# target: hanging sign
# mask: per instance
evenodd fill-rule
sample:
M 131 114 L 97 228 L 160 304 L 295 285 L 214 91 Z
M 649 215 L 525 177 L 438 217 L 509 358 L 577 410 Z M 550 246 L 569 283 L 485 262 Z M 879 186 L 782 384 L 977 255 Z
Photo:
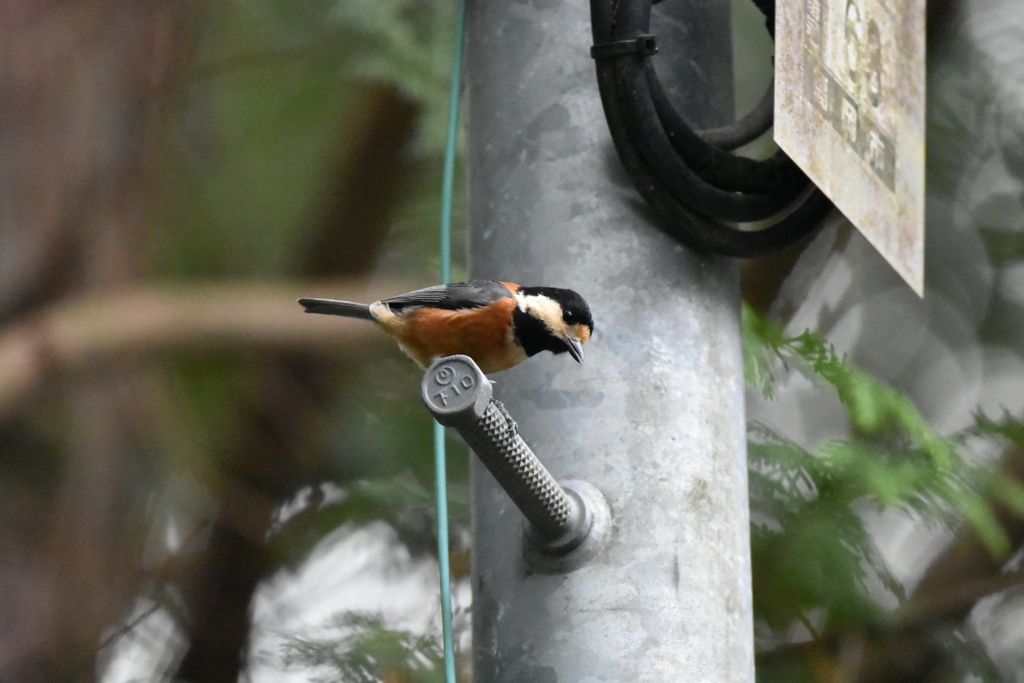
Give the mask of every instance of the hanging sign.
M 810 177 L 919 295 L 923 295 L 924 267 L 925 0 L 777 0 L 776 12 L 775 139 L 779 145 Z

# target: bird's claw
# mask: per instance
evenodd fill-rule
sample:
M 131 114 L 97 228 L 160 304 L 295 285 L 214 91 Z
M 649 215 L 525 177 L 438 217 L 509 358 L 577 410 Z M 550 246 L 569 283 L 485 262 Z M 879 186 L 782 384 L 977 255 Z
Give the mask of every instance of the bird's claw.
M 505 407 L 502 402 L 496 399 L 492 399 L 495 406 L 503 416 L 505 418 L 510 434 L 510 438 L 515 439 L 518 435 L 518 426 L 517 424 Z

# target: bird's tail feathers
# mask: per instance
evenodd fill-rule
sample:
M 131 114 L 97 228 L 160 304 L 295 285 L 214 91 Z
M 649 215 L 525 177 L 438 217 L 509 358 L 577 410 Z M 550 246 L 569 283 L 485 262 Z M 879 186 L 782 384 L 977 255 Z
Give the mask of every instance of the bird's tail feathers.
M 374 320 L 371 314 L 369 305 L 360 303 L 326 299 L 310 298 L 304 298 L 298 300 L 307 313 L 311 313 L 331 315 L 368 320 Z

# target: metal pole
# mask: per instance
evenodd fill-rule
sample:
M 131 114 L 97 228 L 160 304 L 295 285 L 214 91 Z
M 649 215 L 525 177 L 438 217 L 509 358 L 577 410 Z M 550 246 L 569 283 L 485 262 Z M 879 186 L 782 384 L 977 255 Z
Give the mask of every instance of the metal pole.
M 544 353 L 495 377 L 495 394 L 516 418 L 522 435 L 556 479 L 583 479 L 601 491 L 611 511 L 611 533 L 595 556 L 570 571 L 535 566 L 529 555 L 521 515 L 484 467 L 472 460 L 474 679 L 479 683 L 606 681 L 753 681 L 753 659 L 742 368 L 739 335 L 738 264 L 698 255 L 674 243 L 650 224 L 647 211 L 619 166 L 604 121 L 589 55 L 589 17 L 583 1 L 468 1 L 467 56 L 469 215 L 470 276 L 575 288 L 589 301 L 598 323 L 583 366 Z M 678 0 L 660 5 L 680 17 L 653 25 L 661 50 L 659 70 L 670 61 L 679 67 L 683 110 L 697 126 L 719 125 L 732 117 L 729 3 Z M 685 45 L 671 40 L 684 33 Z

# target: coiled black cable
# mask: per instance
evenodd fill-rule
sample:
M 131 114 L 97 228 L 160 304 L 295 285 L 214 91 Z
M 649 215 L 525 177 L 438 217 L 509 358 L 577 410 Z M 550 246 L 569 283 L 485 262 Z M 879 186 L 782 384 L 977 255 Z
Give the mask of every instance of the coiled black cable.
M 771 87 L 753 111 L 730 126 L 699 132 L 693 130 L 669 101 L 648 58 L 654 40 L 648 34 L 652 0 L 591 0 L 591 16 L 598 84 L 605 113 L 617 152 L 641 195 L 652 205 L 665 231 L 679 241 L 704 250 L 735 257 L 755 257 L 778 251 L 812 232 L 832 206 L 830 202 L 782 150 L 763 162 L 734 155 L 728 151 L 759 137 L 772 125 L 773 92 Z M 765 15 L 770 33 L 774 33 L 774 0 L 753 0 Z M 756 230 L 743 230 L 737 223 L 769 222 L 769 226 Z

